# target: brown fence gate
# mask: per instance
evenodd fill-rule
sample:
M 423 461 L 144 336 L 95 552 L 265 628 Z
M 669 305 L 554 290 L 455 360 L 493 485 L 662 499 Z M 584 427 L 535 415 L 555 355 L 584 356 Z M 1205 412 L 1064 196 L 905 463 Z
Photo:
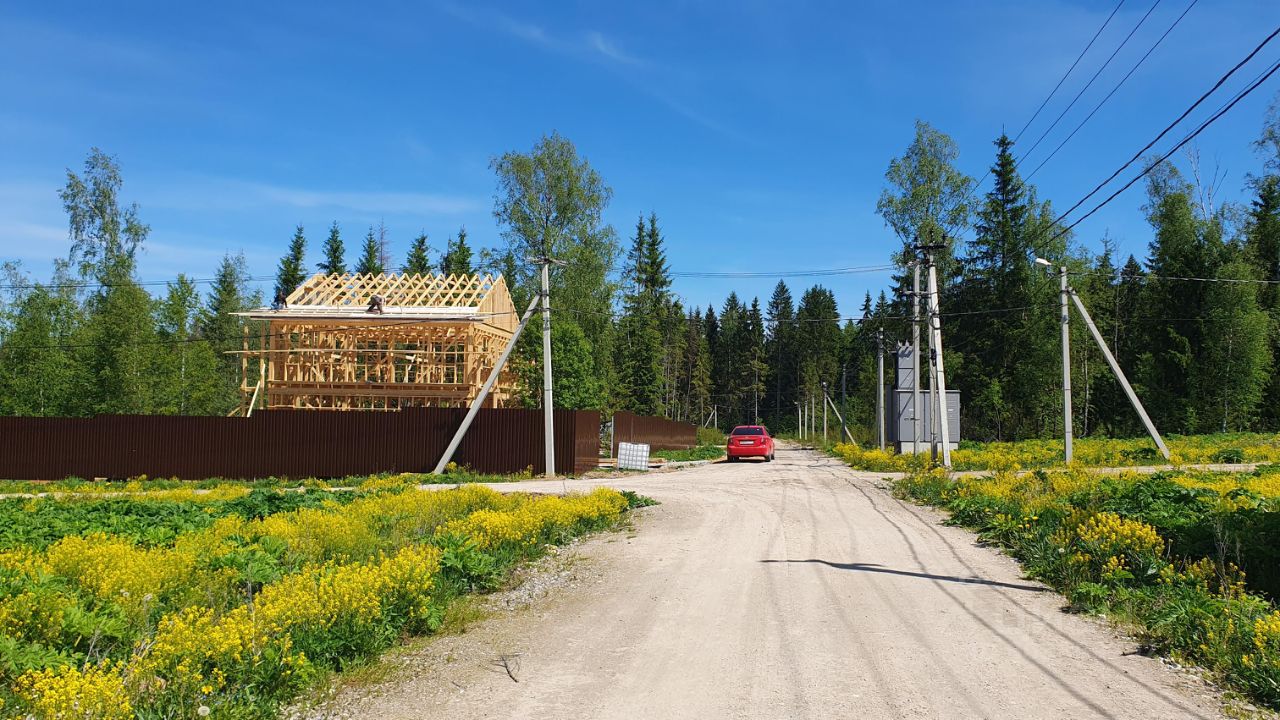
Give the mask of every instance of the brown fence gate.
M 694 425 L 674 421 L 663 418 L 637 415 L 626 411 L 616 411 L 613 417 L 613 436 L 611 452 L 617 458 L 618 444 L 622 442 L 649 444 L 651 450 L 674 450 L 692 448 L 697 442 L 697 429 Z

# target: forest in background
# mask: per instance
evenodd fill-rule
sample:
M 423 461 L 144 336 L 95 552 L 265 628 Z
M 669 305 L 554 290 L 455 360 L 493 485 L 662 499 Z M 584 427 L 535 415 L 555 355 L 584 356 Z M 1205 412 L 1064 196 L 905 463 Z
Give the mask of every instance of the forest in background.
M 547 254 L 561 262 L 551 268 L 556 404 L 567 408 L 622 409 L 703 424 L 715 409 L 721 428 L 758 419 L 777 431 L 795 429 L 795 405 L 828 391 L 864 439 L 874 425 L 877 335 L 882 332 L 886 351 L 910 338 L 910 245 L 923 240 L 945 244 L 938 259 L 948 384 L 961 391 L 965 439 L 1007 440 L 1061 435 L 1058 279 L 1032 264 L 1037 255 L 1065 264 L 1078 291 L 1160 429 L 1174 433 L 1280 429 L 1280 381 L 1270 370 L 1280 344 L 1280 112 L 1273 104 L 1254 143 L 1260 158 L 1244 204 L 1217 201 L 1221 177 L 1202 168 L 1195 152 L 1158 165 L 1146 176 L 1143 207 L 1151 228 L 1146 257 L 1118 257 L 1109 238 L 1077 238 L 1055 220 L 1056 210 L 1019 174 L 1012 140 L 999 136 L 988 175 L 977 181 L 955 168 L 959 150 L 949 136 L 921 120 L 910 145 L 889 163 L 877 208 L 893 238 L 885 243 L 898 270 L 891 286 L 842 313 L 831 290 L 818 284 L 802 289 L 780 280 L 766 302 L 732 293 L 717 307 L 685 307 L 674 292 L 667 237 L 656 212 L 639 218 L 625 240 L 602 218 L 613 190 L 568 139 L 552 132 L 527 152 L 508 152 L 491 160 L 497 186 L 494 213 L 504 244 L 472 251 L 462 227 L 436 250 L 425 232 L 412 240 L 401 263 L 389 256 L 386 228 L 370 227 L 351 265 L 338 222 L 326 229 L 318 261 L 308 257 L 307 230 L 298 227 L 276 269 L 274 293 L 279 297 L 314 272 L 491 272 L 506 275 L 521 310 L 537 292 L 539 270 L 526 259 Z M 227 255 L 209 279 L 182 277 L 158 286 L 138 282 L 135 259 L 150 233 L 137 206 L 122 202 L 122 175 L 116 159 L 95 148 L 61 191 L 73 247 L 46 282 L 36 282 L 14 262 L 3 263 L 0 299 L 0 414 L 77 417 L 102 413 L 225 414 L 239 404 L 240 346 L 246 322 L 232 313 L 265 304 L 241 255 Z M 1076 433 L 1132 436 L 1142 429 L 1082 322 L 1071 322 Z M 538 333 L 525 334 L 515 355 L 524 404 L 536 407 L 541 393 Z M 831 258 L 814 258 L 810 265 L 821 269 Z

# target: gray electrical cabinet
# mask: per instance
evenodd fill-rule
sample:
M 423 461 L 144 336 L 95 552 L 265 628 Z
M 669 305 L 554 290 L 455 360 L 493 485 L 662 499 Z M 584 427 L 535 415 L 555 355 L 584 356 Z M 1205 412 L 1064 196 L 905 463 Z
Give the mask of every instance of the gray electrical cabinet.
M 910 453 L 914 451 L 915 409 L 913 405 L 912 381 L 915 376 L 913 372 L 914 360 L 912 347 L 908 344 L 901 344 L 894 352 L 896 359 L 896 382 L 893 388 L 887 437 L 898 453 Z M 950 389 L 947 394 L 947 425 L 950 449 L 957 449 L 960 438 L 960 392 Z M 920 393 L 922 434 L 920 441 L 922 451 L 928 452 L 930 447 L 932 411 L 929 400 L 930 396 L 926 382 L 922 382 Z

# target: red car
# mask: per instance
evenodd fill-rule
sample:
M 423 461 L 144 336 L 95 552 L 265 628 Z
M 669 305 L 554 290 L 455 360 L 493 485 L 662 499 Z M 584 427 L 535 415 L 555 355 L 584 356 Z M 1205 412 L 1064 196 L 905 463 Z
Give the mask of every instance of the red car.
M 773 461 L 775 452 L 774 441 L 764 426 L 756 425 L 746 425 L 735 427 L 732 431 L 727 442 L 727 458 L 730 463 L 746 457 L 762 457 L 766 462 Z

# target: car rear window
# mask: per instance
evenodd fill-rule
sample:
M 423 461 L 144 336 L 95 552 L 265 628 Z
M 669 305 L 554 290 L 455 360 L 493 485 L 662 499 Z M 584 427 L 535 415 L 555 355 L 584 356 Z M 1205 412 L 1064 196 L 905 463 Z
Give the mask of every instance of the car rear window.
M 732 435 L 738 436 L 743 435 L 763 435 L 764 433 L 762 429 L 758 427 L 739 427 L 732 430 Z

